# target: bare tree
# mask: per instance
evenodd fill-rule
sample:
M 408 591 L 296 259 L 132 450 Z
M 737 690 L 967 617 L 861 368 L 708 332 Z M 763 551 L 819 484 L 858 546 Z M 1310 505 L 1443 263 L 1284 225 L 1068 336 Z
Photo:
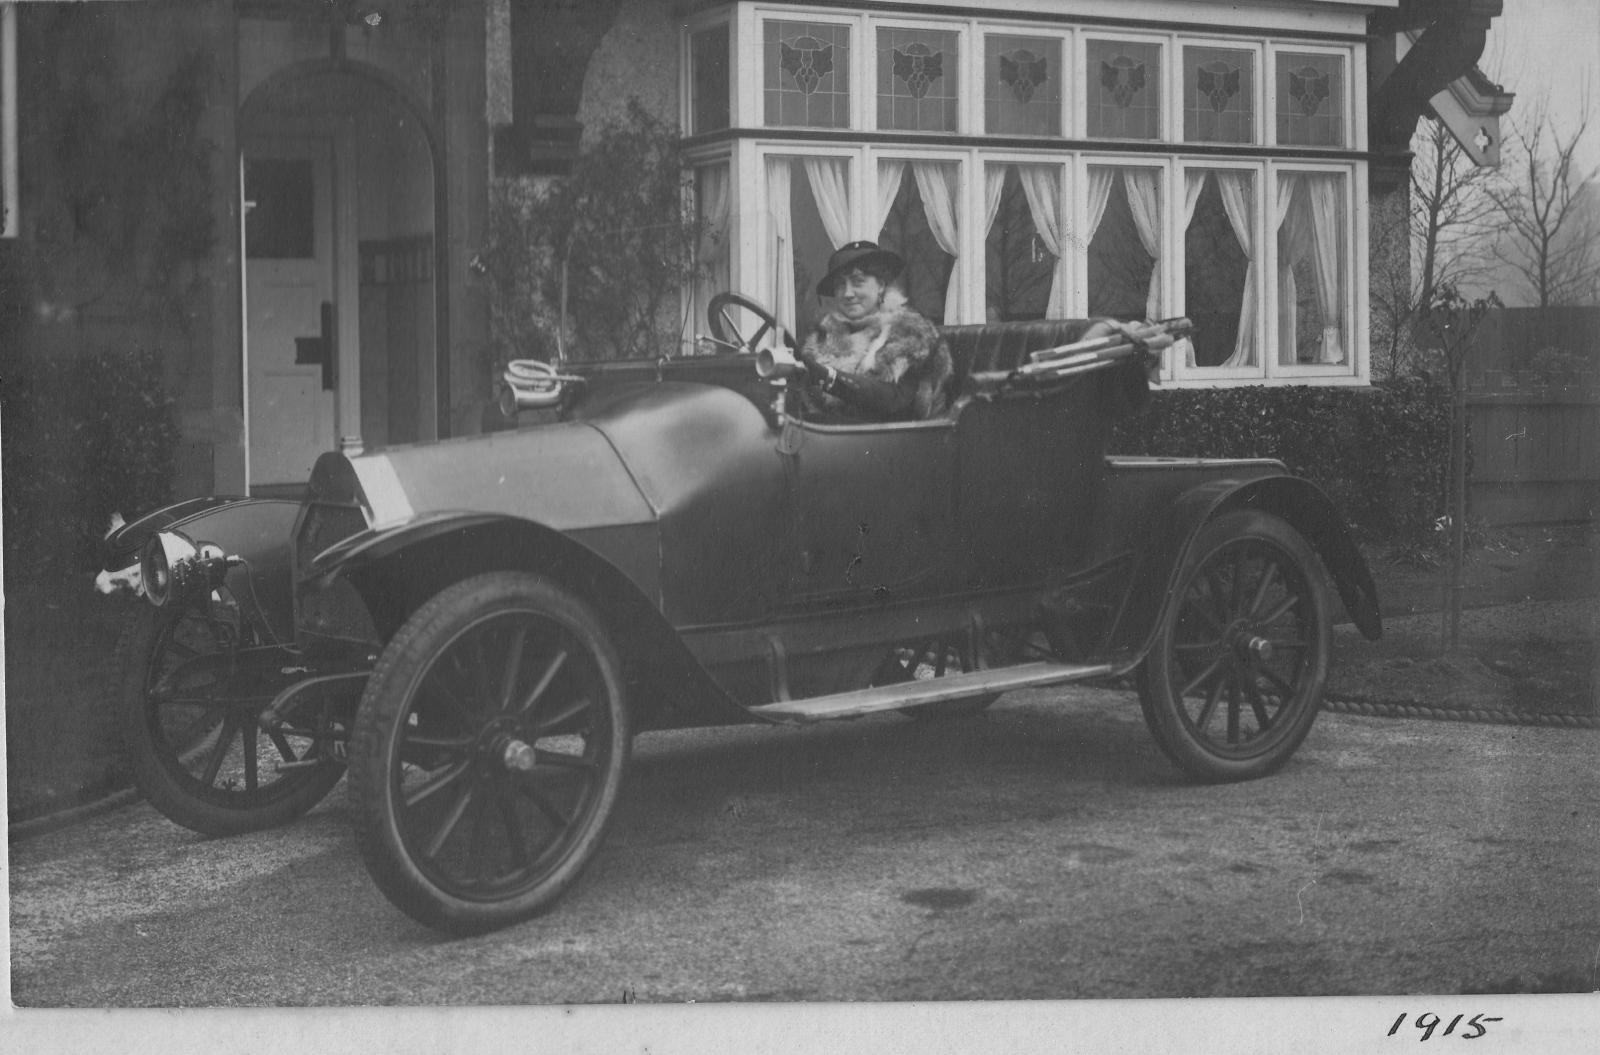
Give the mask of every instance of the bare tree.
M 1371 278 L 1371 300 L 1385 347 L 1378 364 L 1391 377 L 1401 374 L 1415 350 L 1409 337 L 1414 322 L 1442 287 L 1467 283 L 1489 270 L 1488 234 L 1498 209 L 1488 192 L 1494 170 L 1478 166 L 1439 119 L 1429 116 L 1420 121 L 1412 143 L 1413 152 L 1406 223 L 1376 224 L 1374 257 L 1388 264 L 1377 268 Z
M 1489 269 L 1484 236 L 1491 228 L 1497 206 L 1489 192 L 1495 169 L 1479 166 L 1466 152 L 1441 120 L 1431 117 L 1419 123 L 1411 180 L 1410 230 L 1419 258 L 1416 304 L 1429 305 L 1443 286 L 1461 286 L 1464 281 L 1481 275 Z
M 1574 157 L 1587 129 L 1589 114 L 1586 106 L 1569 130 L 1561 131 L 1544 103 L 1538 104 L 1524 121 L 1516 124 L 1509 163 L 1502 163 L 1502 177 L 1490 188 L 1504 231 L 1495 252 L 1526 284 L 1542 308 L 1591 300 L 1600 281 L 1600 256 L 1593 247 L 1595 219 L 1584 204 L 1594 173 L 1581 171 Z

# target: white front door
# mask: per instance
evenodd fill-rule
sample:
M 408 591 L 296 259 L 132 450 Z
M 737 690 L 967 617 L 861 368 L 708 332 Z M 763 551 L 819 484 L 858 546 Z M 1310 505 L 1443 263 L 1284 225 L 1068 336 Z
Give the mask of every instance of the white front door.
M 245 244 L 249 465 L 250 486 L 305 483 L 317 456 L 337 446 L 340 308 L 335 269 L 334 171 L 332 141 L 324 137 L 254 139 L 244 147 Z

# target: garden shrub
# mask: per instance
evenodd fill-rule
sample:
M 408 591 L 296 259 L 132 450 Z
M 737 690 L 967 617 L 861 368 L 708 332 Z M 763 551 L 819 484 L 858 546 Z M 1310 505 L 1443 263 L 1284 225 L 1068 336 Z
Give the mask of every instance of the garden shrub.
M 100 544 L 113 511 L 130 517 L 170 501 L 179 433 L 174 402 L 163 386 L 161 353 L 141 350 L 131 354 L 103 353 L 61 360 L 26 355 L 12 360 L 0 382 L 0 418 L 3 424 L 4 522 L 6 584 L 44 580 L 97 567 Z
M 577 361 L 648 357 L 676 353 L 681 343 L 681 291 L 693 280 L 698 224 L 684 209 L 687 186 L 678 130 L 647 112 L 637 99 L 630 99 L 624 114 L 588 135 L 569 175 L 553 181 L 503 180 L 491 186 L 489 235 L 478 259 L 490 289 L 492 373 L 497 376 L 506 360 L 525 357 L 555 359 L 561 322 L 563 258 L 566 262 L 566 356 Z
M 1186 457 L 1271 457 L 1324 489 L 1363 541 L 1423 545 L 1436 535 L 1435 521 L 1444 511 L 1448 466 L 1449 394 L 1418 380 L 1404 380 L 1367 388 L 1291 386 L 1156 390 L 1141 411 L 1118 422 L 1109 448 L 1116 453 Z

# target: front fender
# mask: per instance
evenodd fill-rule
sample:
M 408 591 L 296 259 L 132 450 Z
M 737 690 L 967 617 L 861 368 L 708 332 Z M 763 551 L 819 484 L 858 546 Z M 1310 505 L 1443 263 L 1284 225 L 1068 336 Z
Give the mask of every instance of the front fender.
M 104 568 L 115 571 L 136 563 L 146 541 L 159 530 L 180 531 L 195 541 L 216 543 L 227 555 L 241 557 L 244 563 L 229 570 L 224 583 L 245 613 L 253 618 L 268 639 L 289 640 L 293 633 L 293 594 L 291 568 L 291 536 L 300 504 L 289 500 L 223 496 L 190 499 L 147 513 L 108 536 L 103 545 Z
M 501 514 L 456 512 L 423 516 L 399 525 L 360 532 L 321 552 L 300 570 L 302 622 L 315 622 L 319 595 L 331 595 L 344 581 L 357 592 L 380 639 L 387 641 L 411 613 L 445 587 L 479 573 L 502 570 L 533 571 L 561 583 L 596 608 L 628 662 L 645 726 L 719 725 L 749 720 L 692 654 L 661 611 L 656 568 L 658 548 L 657 528 L 654 523 L 580 532 L 561 532 L 536 522 Z
M 1167 605 L 1175 598 L 1178 575 L 1186 562 L 1194 536 L 1203 524 L 1222 512 L 1240 508 L 1257 509 L 1277 515 L 1294 527 L 1319 554 L 1355 626 L 1371 641 L 1381 636 L 1381 612 L 1370 570 L 1330 498 L 1314 484 L 1301 478 L 1284 475 L 1245 481 L 1227 479 L 1207 482 L 1181 494 L 1169 509 L 1164 530 L 1140 558 L 1125 603 L 1108 636 L 1108 649 L 1144 655 Z

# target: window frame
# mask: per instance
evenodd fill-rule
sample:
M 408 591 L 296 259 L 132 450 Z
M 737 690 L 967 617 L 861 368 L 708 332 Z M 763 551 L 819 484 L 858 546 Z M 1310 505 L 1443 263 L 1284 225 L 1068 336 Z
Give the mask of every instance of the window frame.
M 679 68 L 681 72 L 679 99 L 679 127 L 689 136 L 725 132 L 740 126 L 742 116 L 740 112 L 739 24 L 734 7 L 727 7 L 697 14 L 682 23 L 679 35 Z M 728 31 L 728 99 L 729 121 L 727 128 L 707 132 L 694 127 L 695 89 L 694 40 L 697 34 L 719 26 L 726 26 Z
M 1076 97 L 1073 104 L 1073 138 L 1107 144 L 1130 143 L 1178 143 L 1182 140 L 1174 138 L 1173 103 L 1175 80 L 1171 75 L 1172 55 L 1177 46 L 1175 34 L 1127 31 L 1106 27 L 1080 27 L 1076 35 L 1074 59 Z M 1089 130 L 1089 102 L 1088 79 L 1090 74 L 1087 47 L 1090 40 L 1157 45 L 1162 82 L 1155 94 L 1158 104 L 1158 134 L 1151 138 L 1104 137 L 1092 135 Z
M 1330 45 L 1311 42 L 1274 40 L 1268 42 L 1266 49 L 1267 75 L 1262 79 L 1270 86 L 1265 93 L 1263 114 L 1265 137 L 1262 141 L 1266 147 L 1299 150 L 1336 150 L 1345 151 L 1365 149 L 1365 122 L 1358 133 L 1355 103 L 1355 79 L 1358 74 L 1355 49 L 1347 45 Z M 1335 145 L 1279 144 L 1277 128 L 1277 91 L 1279 58 L 1284 52 L 1333 56 L 1344 59 L 1345 85 L 1340 102 L 1344 141 Z M 1360 74 L 1364 80 L 1365 72 L 1363 64 Z
M 748 38 L 754 46 L 755 62 L 744 64 L 737 63 L 738 43 L 734 43 L 736 69 L 742 65 L 751 68 L 750 91 L 747 101 L 735 101 L 732 108 L 741 118 L 743 127 L 757 128 L 776 134 L 787 132 L 829 132 L 858 131 L 866 129 L 868 93 L 860 88 L 874 72 L 868 68 L 873 57 L 863 54 L 863 39 L 869 27 L 865 14 L 849 14 L 826 8 L 752 6 L 741 11 L 740 25 L 748 21 Z M 788 22 L 804 22 L 848 27 L 851 31 L 850 55 L 848 68 L 851 86 L 848 98 L 849 121 L 844 127 L 768 124 L 765 115 L 765 85 L 768 57 L 765 42 L 765 26 L 769 21 Z M 876 102 L 875 81 L 870 100 Z M 746 39 L 743 33 L 737 33 L 734 40 Z M 736 86 L 743 88 L 745 82 L 736 79 Z
M 1263 39 L 1177 35 L 1174 46 L 1177 56 L 1174 67 L 1178 75 L 1172 78 L 1174 91 L 1169 101 L 1175 136 L 1172 141 L 1183 146 L 1216 146 L 1240 148 L 1253 147 L 1259 149 L 1265 146 L 1265 91 L 1266 45 Z M 1253 136 L 1248 142 L 1190 139 L 1186 138 L 1184 70 L 1188 48 L 1207 48 L 1216 50 L 1249 51 L 1254 56 L 1253 115 Z
M 1048 23 L 994 22 L 975 18 L 972 22 L 973 54 L 973 128 L 975 134 L 1004 136 L 1008 138 L 1039 138 L 1043 143 L 1052 138 L 1082 137 L 1076 110 L 1082 98 L 1078 85 L 1077 28 Z M 1055 131 L 1037 136 L 1025 133 L 993 133 L 988 131 L 986 111 L 988 75 L 987 54 L 987 37 L 998 36 L 1049 38 L 1058 45 L 1060 67 L 1057 76 L 1061 89 L 1061 110 Z
M 1156 169 L 1161 173 L 1160 185 L 1162 190 L 1161 257 L 1156 261 L 1155 272 L 1160 278 L 1160 299 L 1163 313 L 1170 317 L 1174 289 L 1173 280 L 1174 249 L 1173 234 L 1175 212 L 1172 207 L 1173 170 L 1177 160 L 1170 155 L 1120 154 L 1095 151 L 1080 151 L 1075 159 L 1074 188 L 1089 187 L 1089 167 L 1108 166 L 1118 168 L 1138 167 Z M 1073 310 L 1079 318 L 1089 318 L 1088 259 L 1092 236 L 1084 240 L 1080 233 L 1073 263 Z M 1088 205 L 1086 193 L 1075 194 L 1072 229 L 1077 232 L 1086 232 Z M 1164 356 L 1160 376 L 1164 381 L 1172 378 L 1172 356 Z
M 1344 178 L 1342 234 L 1351 251 L 1342 257 L 1344 287 L 1341 307 L 1346 321 L 1347 345 L 1345 362 L 1335 364 L 1283 364 L 1275 354 L 1263 363 L 1265 379 L 1293 379 L 1298 382 L 1352 379 L 1370 383 L 1370 364 L 1368 344 L 1368 319 L 1357 311 L 1357 305 L 1366 299 L 1365 272 L 1357 263 L 1368 258 L 1365 232 L 1366 210 L 1364 180 L 1358 180 L 1356 166 L 1351 163 L 1273 160 L 1267 166 L 1273 202 L 1277 200 L 1278 176 L 1285 173 L 1334 174 Z M 1265 278 L 1270 306 L 1268 321 L 1269 333 L 1276 333 L 1280 327 L 1278 273 L 1278 234 L 1276 224 L 1268 231 L 1269 267 Z
M 866 76 L 870 97 L 864 100 L 862 131 L 887 135 L 933 135 L 964 136 L 979 134 L 980 125 L 973 125 L 971 101 L 974 71 L 972 43 L 973 20 L 948 18 L 899 16 L 871 16 L 862 18 L 863 31 L 870 39 L 870 54 L 865 57 L 867 66 Z M 956 99 L 957 127 L 955 131 L 923 131 L 904 129 L 884 129 L 878 127 L 878 31 L 882 29 L 901 29 L 956 33 L 959 53 L 955 66 L 960 85 Z
M 1258 248 L 1255 286 L 1256 300 L 1255 324 L 1257 363 L 1249 367 L 1189 367 L 1187 363 L 1186 344 L 1176 345 L 1164 364 L 1164 376 L 1179 382 L 1260 382 L 1268 376 L 1267 339 L 1272 330 L 1268 319 L 1275 320 L 1275 301 L 1269 308 L 1266 278 L 1276 267 L 1275 239 L 1269 247 L 1266 237 L 1268 199 L 1266 193 L 1269 167 L 1264 159 L 1198 157 L 1191 156 L 1178 158 L 1173 180 L 1175 193 L 1183 188 L 1185 175 L 1191 170 L 1250 171 L 1256 187 L 1256 205 L 1252 219 L 1252 240 Z M 1181 295 L 1175 298 L 1174 313 L 1187 316 L 1189 310 L 1186 278 L 1187 262 L 1186 229 L 1177 229 L 1177 212 L 1173 209 L 1174 265 L 1174 287 Z
M 759 142 L 747 153 L 748 165 L 735 165 L 736 186 L 749 187 L 751 201 L 747 208 L 736 198 L 730 199 L 730 216 L 740 223 L 737 241 L 755 264 L 757 299 L 776 312 L 778 304 L 768 301 L 768 291 L 776 291 L 777 276 L 773 269 L 773 259 L 766 249 L 771 240 L 771 220 L 766 195 L 766 161 L 772 157 L 802 159 L 808 156 L 842 158 L 849 161 L 850 237 L 853 241 L 863 226 L 863 187 L 861 147 L 825 143 L 785 141 L 769 139 Z M 730 273 L 736 280 L 743 272 L 733 269 Z M 749 223 L 751 209 L 755 212 L 755 223 Z
M 878 165 L 881 160 L 916 161 L 931 161 L 956 164 L 958 187 L 954 198 L 957 210 L 957 243 L 960 250 L 950 281 L 959 283 L 957 305 L 958 319 L 973 319 L 974 255 L 982 250 L 982 242 L 973 247 L 974 222 L 961 222 L 974 216 L 972 168 L 978 152 L 975 148 L 925 147 L 890 142 L 864 145 L 862 152 L 865 159 L 858 187 L 860 192 L 852 201 L 852 222 L 861 239 L 877 240 L 878 230 L 866 231 L 865 195 L 870 194 L 876 200 Z M 944 325 L 944 319 L 931 318 L 936 325 Z
M 1056 168 L 1061 182 L 1063 207 L 1060 219 L 1064 237 L 1070 240 L 1062 255 L 1065 261 L 1068 310 L 1076 312 L 1083 310 L 1076 296 L 1079 272 L 1080 224 L 1077 198 L 1078 176 L 1074 155 L 1055 151 L 988 151 L 974 150 L 972 172 L 986 175 L 989 165 L 1046 165 Z M 970 247 L 976 268 L 970 287 L 975 293 L 978 310 L 966 317 L 982 319 L 987 324 L 987 231 L 973 231 L 977 241 Z M 969 208 L 974 221 L 983 217 L 986 182 L 974 178 L 970 181 Z

